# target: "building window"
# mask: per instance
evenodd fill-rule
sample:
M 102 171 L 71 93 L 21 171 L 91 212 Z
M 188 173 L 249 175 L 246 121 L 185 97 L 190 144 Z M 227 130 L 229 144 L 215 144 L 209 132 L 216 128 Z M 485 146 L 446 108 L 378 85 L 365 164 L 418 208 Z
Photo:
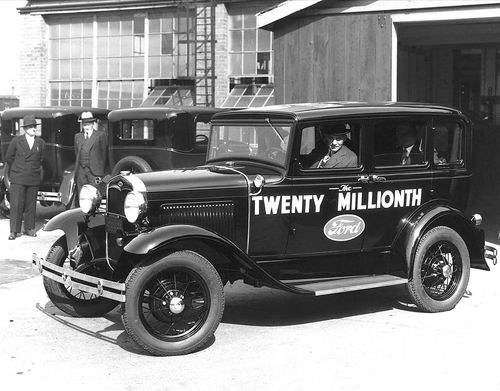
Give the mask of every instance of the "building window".
M 273 55 L 272 44 L 272 32 L 256 28 L 256 13 L 260 10 L 257 8 L 246 8 L 230 15 L 229 28 L 229 73 L 231 77 L 272 75 L 272 59 Z
M 193 10 L 181 8 L 168 12 L 152 13 L 149 18 L 149 78 L 164 78 L 193 77 L 195 73 L 194 69 L 195 65 L 195 16 Z
M 59 19 L 49 24 L 49 76 L 51 99 L 51 105 L 65 105 L 74 106 L 91 105 L 93 42 L 93 18 L 83 17 L 85 18 L 71 18 Z

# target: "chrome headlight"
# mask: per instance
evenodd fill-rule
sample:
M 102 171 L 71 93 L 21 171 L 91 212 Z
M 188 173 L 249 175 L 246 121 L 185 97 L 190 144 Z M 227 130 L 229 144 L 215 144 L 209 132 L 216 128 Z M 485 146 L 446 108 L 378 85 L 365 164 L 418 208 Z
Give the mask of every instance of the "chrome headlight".
M 136 191 L 131 191 L 126 195 L 124 203 L 124 213 L 127 220 L 131 223 L 135 223 L 140 216 L 143 215 L 146 210 L 147 204 L 146 206 L 146 201 L 142 193 Z
M 80 191 L 79 200 L 80 207 L 83 213 L 87 214 L 95 212 L 99 206 L 102 200 L 102 196 L 98 189 L 91 185 L 84 185 Z

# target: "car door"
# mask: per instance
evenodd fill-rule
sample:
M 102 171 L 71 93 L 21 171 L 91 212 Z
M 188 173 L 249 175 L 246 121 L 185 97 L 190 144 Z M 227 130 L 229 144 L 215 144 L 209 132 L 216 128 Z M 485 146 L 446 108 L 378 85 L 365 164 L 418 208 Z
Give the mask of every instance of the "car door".
M 360 181 L 365 175 L 365 169 L 363 153 L 365 120 L 348 119 L 330 120 L 304 124 L 299 130 L 295 148 L 297 157 L 293 174 L 293 195 L 291 201 L 291 214 L 290 237 L 287 248 L 287 254 L 291 257 L 300 257 L 306 262 L 326 256 L 331 258 L 331 254 L 348 253 L 358 253 L 362 247 L 365 233 L 365 210 L 344 210 L 343 206 L 347 201 L 351 206 L 351 194 L 363 192 L 366 185 Z M 349 131 L 340 150 L 334 153 L 329 151 L 329 141 L 325 136 L 329 129 L 342 127 Z M 329 154 L 331 159 L 335 159 L 343 150 L 350 156 L 356 155 L 354 162 L 349 158 L 342 163 L 342 155 L 332 167 L 328 167 L 328 163 L 322 168 L 318 168 L 319 162 Z
M 430 200 L 432 195 L 430 162 L 431 154 L 426 146 L 429 133 L 431 129 L 431 117 L 413 115 L 371 119 L 369 126 L 368 149 L 369 153 L 373 158 L 369 166 L 368 175 L 364 178 L 366 191 L 361 207 L 365 208 L 366 224 L 365 235 L 363 246 L 363 251 L 382 251 L 389 250 L 395 238 L 398 229 L 404 222 L 405 217 L 416 211 L 418 207 Z M 359 204 L 356 208 L 346 208 L 352 212 L 360 208 Z

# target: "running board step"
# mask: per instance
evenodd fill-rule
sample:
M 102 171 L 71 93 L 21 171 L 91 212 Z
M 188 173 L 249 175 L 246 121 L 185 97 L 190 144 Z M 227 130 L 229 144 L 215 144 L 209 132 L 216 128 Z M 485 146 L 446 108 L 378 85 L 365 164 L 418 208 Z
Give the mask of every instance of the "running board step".
M 339 293 L 353 291 L 362 290 L 395 285 L 404 284 L 408 282 L 408 278 L 403 278 L 391 275 L 372 275 L 368 276 L 339 278 L 311 282 L 310 280 L 306 282 L 292 281 L 281 281 L 289 285 L 306 291 L 313 292 L 315 296 L 319 296 Z

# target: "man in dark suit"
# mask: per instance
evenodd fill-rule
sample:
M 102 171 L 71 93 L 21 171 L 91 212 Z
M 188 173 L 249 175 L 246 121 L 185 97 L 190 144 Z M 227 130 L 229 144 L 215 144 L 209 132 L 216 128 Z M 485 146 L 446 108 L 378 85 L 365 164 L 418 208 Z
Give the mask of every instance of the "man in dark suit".
M 396 131 L 396 135 L 399 147 L 398 151 L 400 154 L 399 160 L 396 164 L 406 165 L 415 164 L 423 164 L 424 158 L 422 151 L 420 151 L 420 147 L 417 142 L 417 132 L 414 124 L 407 122 L 402 122 L 397 125 Z
M 325 127 L 321 129 L 321 136 L 325 146 L 314 151 L 313 154 L 319 155 L 319 159 L 314 162 L 309 168 L 346 168 L 357 167 L 358 163 L 357 155 L 344 144 L 347 139 L 347 135 L 350 131 L 343 123 L 332 126 Z
M 9 167 L 10 189 L 10 202 L 11 206 L 10 221 L 10 231 L 9 240 L 13 240 L 17 237 L 21 236 L 21 227 L 24 214 L 24 234 L 30 236 L 36 236 L 35 229 L 35 222 L 36 204 L 38 188 L 41 182 L 42 162 L 44 157 L 45 143 L 43 139 L 36 136 L 37 121 L 33 115 L 24 116 L 22 127 L 25 133 L 12 139 L 9 145 L 6 155 L 5 160 Z
M 96 128 L 97 123 L 91 112 L 82 112 L 80 120 L 82 124 L 83 131 L 75 135 L 74 141 L 76 156 L 75 172 L 77 189 L 77 198 L 82 187 L 86 184 L 90 184 L 94 185 L 99 184 L 102 178 L 105 174 L 108 144 L 106 134 Z

